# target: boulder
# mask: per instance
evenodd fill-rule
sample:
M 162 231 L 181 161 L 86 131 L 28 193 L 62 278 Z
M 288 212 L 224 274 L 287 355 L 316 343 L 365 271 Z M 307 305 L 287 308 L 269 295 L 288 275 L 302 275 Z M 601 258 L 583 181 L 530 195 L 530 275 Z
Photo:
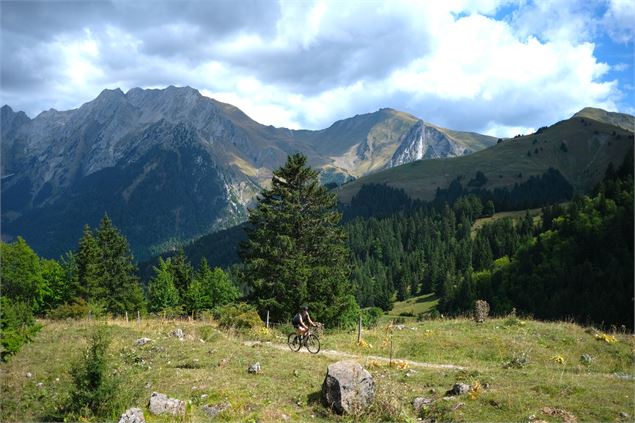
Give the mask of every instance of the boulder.
M 359 364 L 352 360 L 346 360 L 337 362 L 328 366 L 327 373 L 322 386 L 322 399 L 325 405 L 340 414 L 359 414 L 368 408 L 372 403 L 374 399 L 375 393 L 374 381 L 370 373 Z
M 144 338 L 146 337 L 135 340 L 135 345 L 138 346 L 142 346 L 152 341 L 150 338 Z
M 152 414 L 159 415 L 166 414 L 174 416 L 181 416 L 185 415 L 186 407 L 185 402 L 174 398 L 169 398 L 164 394 L 153 392 L 151 396 L 150 401 L 149 409 Z
M 146 421 L 142 410 L 138 408 L 131 408 L 127 410 L 122 414 L 118 423 L 145 423 Z
M 213 405 L 207 404 L 202 407 L 202 411 L 208 416 L 212 418 L 213 418 L 217 417 L 220 413 L 227 409 L 231 407 L 231 405 L 228 401 L 223 403 Z

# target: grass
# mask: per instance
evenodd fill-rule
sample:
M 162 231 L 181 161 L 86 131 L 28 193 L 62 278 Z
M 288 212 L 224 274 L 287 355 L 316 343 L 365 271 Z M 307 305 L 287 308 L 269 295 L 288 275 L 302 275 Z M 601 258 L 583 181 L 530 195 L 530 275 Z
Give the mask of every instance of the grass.
M 471 230 L 471 234 L 472 238 L 475 238 L 477 232 L 485 225 L 492 222 L 503 219 L 507 218 L 511 218 L 515 220 L 520 220 L 524 218 L 527 212 L 533 219 L 535 224 L 540 220 L 541 212 L 541 208 L 534 208 L 536 209 L 531 209 L 515 211 L 508 211 L 495 213 L 493 216 L 477 218 L 472 226 Z
M 465 370 L 426 368 L 403 369 L 372 361 L 369 356 L 389 356 L 391 333 L 385 324 L 362 331 L 367 347 L 356 345 L 356 331 L 328 331 L 322 338 L 323 348 L 356 354 L 360 363 L 366 366 L 374 377 L 377 389 L 376 401 L 368 414 L 355 417 L 334 415 L 319 404 L 319 394 L 328 364 L 338 359 L 330 356 L 302 354 L 273 348 L 264 343 L 246 347 L 244 341 L 254 339 L 284 344 L 286 329 L 268 330 L 263 328 L 246 333 L 220 331 L 213 322 L 143 320 L 140 324 L 118 320 L 108 322 L 113 338 L 108 357 L 130 400 L 128 407 L 142 407 L 149 422 L 166 422 L 172 419 L 148 415 L 146 403 L 154 390 L 189 402 L 184 421 L 206 421 L 202 405 L 230 401 L 232 407 L 219 416 L 220 421 L 282 421 L 288 416 L 290 421 L 416 421 L 411 401 L 419 395 L 437 400 L 424 414 L 442 421 L 527 421 L 530 415 L 554 421 L 540 412 L 543 407 L 560 408 L 574 414 L 579 421 L 617 421 L 622 411 L 632 415 L 635 384 L 633 377 L 634 341 L 631 335 L 615 334 L 615 344 L 596 339 L 591 331 L 571 323 L 548 323 L 514 318 L 490 319 L 479 325 L 467 319 L 435 320 L 409 324 L 402 330 L 391 331 L 394 358 L 463 366 Z M 45 419 L 67 396 L 71 379 L 68 373 L 71 363 L 79 357 L 93 322 L 61 322 L 43 321 L 44 327 L 38 336 L 7 363 L 0 364 L 2 421 L 39 421 Z M 477 381 L 486 387 L 473 395 L 447 401 L 442 399 L 455 382 L 473 384 Z M 505 363 L 524 353 L 529 362 L 517 368 L 504 368 Z M 177 327 L 183 328 L 187 338 L 182 342 L 168 334 Z M 263 371 L 259 374 L 247 374 L 248 365 L 259 361 Z M 149 336 L 153 341 L 141 347 L 134 346 L 134 340 Z M 400 307 L 431 305 L 430 297 L 421 303 L 401 303 Z M 593 358 L 590 364 L 580 362 L 581 354 L 588 354 Z
M 416 316 L 420 314 L 429 312 L 436 308 L 438 300 L 432 293 L 410 298 L 401 302 L 395 302 L 393 308 L 386 314 L 382 320 L 386 322 L 395 318 L 401 317 L 407 320 L 412 320 L 416 319 Z

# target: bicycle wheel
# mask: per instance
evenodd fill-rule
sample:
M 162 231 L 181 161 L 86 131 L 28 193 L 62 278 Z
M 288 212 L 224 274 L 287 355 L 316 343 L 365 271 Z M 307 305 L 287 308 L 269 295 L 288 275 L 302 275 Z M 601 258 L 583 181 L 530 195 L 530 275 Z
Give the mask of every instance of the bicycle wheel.
M 290 333 L 288 336 L 288 344 L 289 348 L 293 351 L 298 351 L 301 347 L 301 343 L 299 338 L 297 334 L 295 333 Z
M 320 350 L 320 341 L 318 337 L 312 334 L 310 334 L 306 340 L 305 345 L 307 349 L 310 353 L 315 354 L 319 352 Z

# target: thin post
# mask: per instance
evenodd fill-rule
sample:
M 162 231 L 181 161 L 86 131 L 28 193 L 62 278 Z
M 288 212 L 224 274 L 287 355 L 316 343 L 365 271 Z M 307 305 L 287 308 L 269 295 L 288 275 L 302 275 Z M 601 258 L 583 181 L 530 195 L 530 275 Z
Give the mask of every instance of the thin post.
M 269 310 L 267 310 L 266 321 L 266 328 L 269 328 L 269 319 L 270 315 Z
M 137 321 L 140 326 L 140 312 L 138 309 L 137 314 Z
M 129 322 L 128 313 L 129 312 L 125 311 L 125 320 L 127 324 Z
M 359 344 L 361 340 L 362 326 L 362 317 L 360 313 L 358 321 L 357 340 L 358 345 Z

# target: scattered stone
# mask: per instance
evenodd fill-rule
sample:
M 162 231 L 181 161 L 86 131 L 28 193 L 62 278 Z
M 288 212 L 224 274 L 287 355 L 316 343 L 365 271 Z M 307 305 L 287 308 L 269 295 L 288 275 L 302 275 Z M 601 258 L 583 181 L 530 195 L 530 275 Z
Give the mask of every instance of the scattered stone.
M 621 418 L 628 418 L 631 416 L 628 413 L 624 412 L 620 412 L 619 414 Z
M 204 400 L 208 398 L 210 396 L 207 394 L 203 394 L 199 397 L 203 400 Z
M 452 401 L 456 399 L 454 396 L 446 396 L 442 398 L 444 401 Z
M 142 346 L 152 341 L 150 338 L 142 337 L 144 338 L 140 338 L 135 341 L 135 345 L 138 346 Z
M 398 325 L 394 325 L 394 329 L 397 330 L 403 330 L 405 329 L 405 325 L 401 324 L 396 324 Z
M 626 381 L 635 380 L 635 375 L 633 375 L 621 372 L 617 372 L 613 374 L 617 379 Z
M 547 407 L 543 407 L 540 411 L 544 414 L 554 417 L 558 417 L 562 419 L 564 423 L 577 423 L 577 419 L 575 415 L 563 409 Z
M 580 357 L 580 362 L 583 364 L 588 365 L 592 363 L 593 359 L 591 355 L 589 354 L 582 354 Z
M 186 406 L 185 402 L 174 398 L 169 398 L 164 394 L 153 392 L 151 396 L 150 401 L 149 409 L 151 413 L 157 415 L 166 414 L 174 416 L 181 416 L 185 415 L 185 410 Z
M 428 406 L 433 403 L 433 399 L 421 397 L 416 397 L 412 402 L 415 412 L 418 413 L 420 412 L 422 408 Z
M 39 388 L 41 388 L 45 385 L 41 382 L 40 382 L 35 385 Z
M 465 404 L 464 402 L 460 402 L 458 403 L 452 407 L 452 410 L 456 410 L 464 406 Z
M 282 414 L 281 417 L 282 421 L 289 421 L 290 419 L 290 417 L 288 415 L 284 414 Z
M 146 390 L 147 389 L 151 387 L 152 385 L 152 383 L 151 382 L 147 382 L 145 385 Z
M 436 394 L 437 390 L 434 388 L 430 388 L 429 391 L 429 393 L 434 394 Z
M 407 377 L 411 377 L 417 372 L 414 369 L 410 369 L 406 372 L 405 376 Z
M 457 383 L 453 385 L 452 389 L 446 392 L 446 395 L 451 395 L 455 396 L 462 395 L 470 391 L 470 385 L 469 385 L 462 383 Z
M 183 333 L 182 329 L 178 328 L 177 329 L 171 332 L 170 335 L 171 336 L 177 337 L 179 340 L 183 341 L 185 337 L 184 333 Z
M 142 410 L 138 408 L 130 408 L 122 414 L 118 423 L 145 423 L 146 421 Z
M 58 376 L 55 380 L 55 382 L 59 382 L 60 380 Z
M 294 377 L 299 377 L 299 371 L 296 369 L 294 369 L 293 374 Z
M 490 390 L 490 384 L 488 383 L 486 383 L 482 385 L 484 389 L 488 390 L 489 388 Z
M 250 373 L 256 374 L 257 373 L 261 372 L 261 367 L 259 362 L 257 362 L 249 366 L 248 371 Z
M 226 401 L 226 402 L 218 404 L 212 405 L 209 404 L 202 407 L 203 412 L 208 416 L 212 418 L 213 418 L 217 417 L 220 413 L 231 407 L 230 403 Z
M 28 378 L 32 378 L 32 373 L 28 372 L 26 374 L 27 379 Z
M 357 414 L 362 412 L 370 406 L 374 400 L 375 392 L 374 382 L 372 377 L 369 372 L 356 362 L 352 360 L 346 360 L 334 363 L 328 366 L 326 376 L 322 386 L 322 399 L 324 404 L 339 414 Z

